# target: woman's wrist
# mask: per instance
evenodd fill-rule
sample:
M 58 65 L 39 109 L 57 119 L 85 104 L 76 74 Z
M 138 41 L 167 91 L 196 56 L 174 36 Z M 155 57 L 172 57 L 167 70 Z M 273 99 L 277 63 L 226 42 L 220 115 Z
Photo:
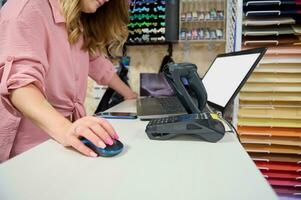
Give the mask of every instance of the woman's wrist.
M 115 73 L 109 84 L 108 83 L 109 87 L 110 87 L 124 97 L 124 99 L 136 99 L 138 97 L 137 93 L 136 93 L 126 84 L 122 81 L 116 73 Z

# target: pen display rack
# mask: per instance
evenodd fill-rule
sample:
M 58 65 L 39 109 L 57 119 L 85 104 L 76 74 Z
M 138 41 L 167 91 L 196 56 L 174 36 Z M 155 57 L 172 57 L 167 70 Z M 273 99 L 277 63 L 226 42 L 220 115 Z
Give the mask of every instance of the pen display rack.
M 226 1 L 216 0 L 217 1 L 211 0 L 182 0 L 180 8 L 180 27 L 179 40 L 184 41 L 218 41 L 225 40 L 226 20 L 225 12 L 226 8 Z
M 178 30 L 178 26 L 176 22 L 172 19 L 176 16 L 173 16 L 178 7 L 178 1 L 158 0 L 133 0 L 130 5 L 130 22 L 128 25 L 129 32 L 128 43 L 130 44 L 161 43 L 168 42 L 172 40 L 177 40 L 177 38 L 173 38 L 172 33 L 174 28 L 177 34 Z

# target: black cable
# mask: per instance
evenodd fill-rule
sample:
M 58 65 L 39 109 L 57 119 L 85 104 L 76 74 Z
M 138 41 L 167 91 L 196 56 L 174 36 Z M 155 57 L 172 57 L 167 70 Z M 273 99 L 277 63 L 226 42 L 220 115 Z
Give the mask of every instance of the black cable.
M 232 124 L 233 123 L 228 122 L 225 118 L 224 120 L 227 124 L 229 126 L 233 129 L 236 135 L 239 142 L 241 143 L 240 137 L 236 129 Z M 232 132 L 233 132 L 233 131 L 232 130 Z
M 173 44 L 172 43 L 168 43 L 168 56 L 172 57 L 173 55 Z

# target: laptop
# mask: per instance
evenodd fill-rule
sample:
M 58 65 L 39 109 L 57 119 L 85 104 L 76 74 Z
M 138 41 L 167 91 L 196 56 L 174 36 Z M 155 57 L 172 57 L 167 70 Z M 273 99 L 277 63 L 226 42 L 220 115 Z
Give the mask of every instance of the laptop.
M 185 109 L 181 103 L 175 95 L 173 90 L 170 86 L 165 77 L 163 73 L 140 73 L 140 97 L 137 101 L 137 113 L 140 119 L 145 120 L 164 117 L 183 114 L 187 113 Z
M 265 53 L 267 48 L 257 48 L 255 49 L 245 50 L 231 53 L 219 54 L 214 60 L 202 79 L 202 81 L 207 92 L 207 103 L 211 109 L 224 113 L 226 108 L 239 92 L 259 62 Z M 145 75 L 141 74 L 140 79 L 140 93 L 148 97 L 140 97 L 137 101 L 137 114 L 141 120 L 148 120 L 184 114 L 188 113 L 182 104 L 174 94 L 163 74 L 151 75 Z

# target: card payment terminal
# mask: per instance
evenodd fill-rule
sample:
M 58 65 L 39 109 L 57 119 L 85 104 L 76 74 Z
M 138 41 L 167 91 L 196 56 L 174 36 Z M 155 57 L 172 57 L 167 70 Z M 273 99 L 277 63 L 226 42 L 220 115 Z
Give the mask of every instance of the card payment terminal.
M 207 101 L 207 95 L 206 90 L 200 78 L 197 73 L 197 68 L 194 64 L 188 63 L 181 63 L 179 64 L 171 63 L 166 65 L 163 71 L 166 78 L 171 87 L 174 91 L 177 97 L 183 105 L 188 114 L 187 114 L 156 119 L 151 120 L 146 127 L 146 133 L 150 139 L 159 140 L 165 140 L 181 135 L 192 135 L 209 142 L 217 142 L 225 135 L 225 129 L 217 114 L 207 112 L 203 112 L 205 106 Z

